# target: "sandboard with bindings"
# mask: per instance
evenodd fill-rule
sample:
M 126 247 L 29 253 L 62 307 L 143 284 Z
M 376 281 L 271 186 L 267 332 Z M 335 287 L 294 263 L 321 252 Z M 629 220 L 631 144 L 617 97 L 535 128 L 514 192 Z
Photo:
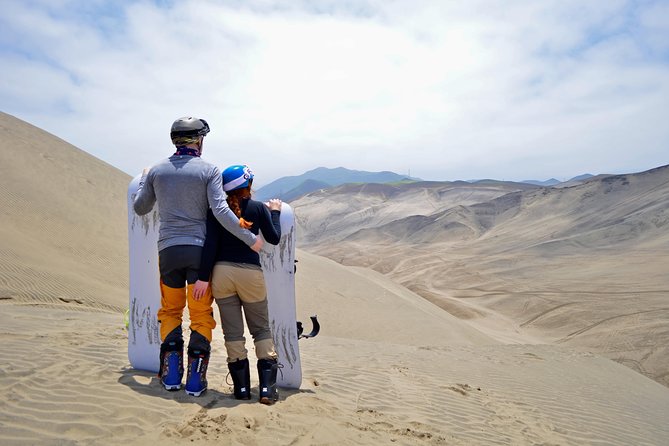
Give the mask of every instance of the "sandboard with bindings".
M 139 186 L 141 175 L 134 178 L 130 183 L 128 189 L 128 227 L 129 249 L 129 306 L 128 329 L 128 358 L 134 369 L 158 372 L 160 364 L 159 355 L 161 343 L 157 315 L 161 299 L 157 246 L 159 223 L 159 218 L 156 204 L 151 212 L 142 216 L 137 215 L 133 208 L 133 202 Z
M 131 365 L 134 369 L 158 372 L 159 366 L 160 337 L 157 316 L 161 297 L 157 247 L 159 220 L 156 204 L 151 212 L 141 217 L 134 212 L 133 204 L 141 176 L 137 176 L 130 183 L 128 189 L 129 281 L 128 356 Z M 298 342 L 300 338 L 312 337 L 318 334 L 319 326 L 315 316 L 311 317 L 313 328 L 309 334 L 303 334 L 302 324 L 296 321 L 295 282 L 295 228 L 292 208 L 283 202 L 280 220 L 282 235 L 278 245 L 264 244 L 260 257 L 267 288 L 270 326 L 281 366 L 276 382 L 280 387 L 299 388 L 301 384 L 301 365 Z
M 300 388 L 302 377 L 301 364 L 298 341 L 300 335 L 296 318 L 295 283 L 295 247 L 296 239 L 293 210 L 288 204 L 282 203 L 280 218 L 281 230 L 281 238 L 277 246 L 266 243 L 260 253 L 261 263 L 265 279 L 267 291 L 269 319 L 279 363 L 281 367 L 277 377 L 277 383 L 279 387 L 294 388 Z

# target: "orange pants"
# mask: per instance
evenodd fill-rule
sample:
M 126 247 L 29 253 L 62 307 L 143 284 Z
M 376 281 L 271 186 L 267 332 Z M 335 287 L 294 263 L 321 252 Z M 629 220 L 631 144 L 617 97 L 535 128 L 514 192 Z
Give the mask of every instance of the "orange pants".
M 165 285 L 161 282 L 161 307 L 158 311 L 157 315 L 160 326 L 160 331 L 161 341 L 164 341 L 167 335 L 177 327 L 181 327 L 183 316 L 183 312 L 187 303 L 189 311 L 191 323 L 190 327 L 192 331 L 196 331 L 203 336 L 211 343 L 212 337 L 212 331 L 216 326 L 212 308 L 213 299 L 210 288 L 204 297 L 199 300 L 195 300 L 193 296 L 193 291 L 194 285 L 190 284 L 183 288 L 172 288 Z

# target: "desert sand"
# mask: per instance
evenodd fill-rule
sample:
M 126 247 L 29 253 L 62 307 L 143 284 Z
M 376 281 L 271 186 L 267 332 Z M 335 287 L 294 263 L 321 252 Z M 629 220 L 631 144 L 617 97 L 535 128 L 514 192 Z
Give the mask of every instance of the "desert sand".
M 272 407 L 233 400 L 226 376 L 222 334 L 216 331 L 213 345 L 214 351 L 209 371 L 210 389 L 200 399 L 162 390 L 154 374 L 131 369 L 126 356 L 127 336 L 120 313 L 66 304 L 3 303 L 2 308 L 2 340 L 12 347 L 2 351 L 2 384 L 8 390 L 0 408 L 3 444 L 214 444 L 456 444 L 546 444 L 569 445 L 592 444 L 664 444 L 669 435 L 665 417 L 669 410 L 669 389 L 617 363 L 591 353 L 578 352 L 559 346 L 531 344 L 502 344 L 443 316 L 439 309 L 427 314 L 424 299 L 405 291 L 379 290 L 378 278 L 368 279 L 333 262 L 301 252 L 300 297 L 305 295 L 306 278 L 321 274 L 320 288 L 307 301 L 300 299 L 298 313 L 308 314 L 317 309 L 324 331 L 316 338 L 300 341 L 305 376 L 300 390 L 281 390 L 281 400 Z M 340 289 L 338 279 L 348 274 L 354 285 L 376 292 L 375 304 L 342 306 L 335 297 Z M 377 314 L 392 317 L 387 325 Z M 407 330 L 399 330 L 397 323 L 408 324 Z
M 6 346 L 0 353 L 0 384 L 6 391 L 0 402 L 0 445 L 302 444 L 597 445 L 661 445 L 669 443 L 669 387 L 582 345 L 550 341 L 545 330 L 532 328 L 551 316 L 540 314 L 545 295 L 535 307 L 529 290 L 519 293 L 516 304 L 535 317 L 523 325 L 508 305 L 500 309 L 484 298 L 473 278 L 463 273 L 450 276 L 461 283 L 460 294 L 446 298 L 435 280 L 438 295 L 431 300 L 403 286 L 401 274 L 394 277 L 393 253 L 388 250 L 385 267 L 347 266 L 299 248 L 297 277 L 298 320 L 317 313 L 323 327 L 317 338 L 300 340 L 304 382 L 299 390 L 281 389 L 281 399 L 272 407 L 233 399 L 226 375 L 222 332 L 215 331 L 209 373 L 209 389 L 200 399 L 162 389 L 155 374 L 132 369 L 127 358 L 127 335 L 122 317 L 127 304 L 127 218 L 125 196 L 129 176 L 42 131 L 5 114 L 0 115 L 0 209 L 0 341 Z M 577 315 L 580 322 L 596 317 L 593 307 L 584 304 Z M 404 263 L 424 261 L 418 251 Z M 508 273 L 498 265 L 498 279 Z M 605 262 L 596 265 L 609 272 Z
M 602 175 L 571 187 L 521 189 L 517 183 L 447 184 L 419 184 L 378 187 L 373 191 L 350 187 L 310 194 L 292 203 L 301 227 L 302 248 L 345 264 L 370 268 L 380 272 L 476 328 L 488 331 L 494 329 L 497 337 L 506 341 L 522 343 L 529 337 L 543 343 L 555 344 L 604 355 L 669 387 L 669 197 L 669 165 L 647 171 L 621 175 Z M 422 210 L 415 203 L 423 203 Z

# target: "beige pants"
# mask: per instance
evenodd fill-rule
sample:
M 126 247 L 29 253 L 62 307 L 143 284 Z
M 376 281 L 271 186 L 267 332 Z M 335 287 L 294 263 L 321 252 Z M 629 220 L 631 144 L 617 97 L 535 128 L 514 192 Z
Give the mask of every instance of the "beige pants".
M 262 270 L 256 266 L 220 262 L 215 265 L 212 275 L 212 292 L 219 309 L 227 354 L 227 361 L 232 362 L 247 358 L 247 351 L 245 346 L 244 327 L 242 312 L 254 341 L 257 359 L 276 359 L 277 356 L 269 324 L 265 284 Z

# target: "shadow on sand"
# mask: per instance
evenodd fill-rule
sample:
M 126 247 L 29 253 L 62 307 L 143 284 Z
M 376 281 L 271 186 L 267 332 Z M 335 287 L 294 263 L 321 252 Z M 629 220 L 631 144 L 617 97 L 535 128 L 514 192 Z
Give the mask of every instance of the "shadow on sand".
M 228 392 L 224 392 L 210 388 L 199 397 L 194 397 L 186 394 L 184 390 L 174 391 L 168 391 L 163 388 L 158 377 L 155 373 L 131 368 L 125 368 L 119 371 L 120 376 L 117 382 L 128 387 L 134 391 L 143 395 L 175 401 L 182 403 L 196 403 L 205 408 L 209 409 L 223 407 L 231 408 L 243 404 L 257 404 L 258 398 L 258 389 L 252 389 L 251 400 L 238 400 L 234 399 L 231 386 Z M 279 399 L 278 403 L 295 395 L 306 393 L 315 393 L 311 390 L 279 388 Z

